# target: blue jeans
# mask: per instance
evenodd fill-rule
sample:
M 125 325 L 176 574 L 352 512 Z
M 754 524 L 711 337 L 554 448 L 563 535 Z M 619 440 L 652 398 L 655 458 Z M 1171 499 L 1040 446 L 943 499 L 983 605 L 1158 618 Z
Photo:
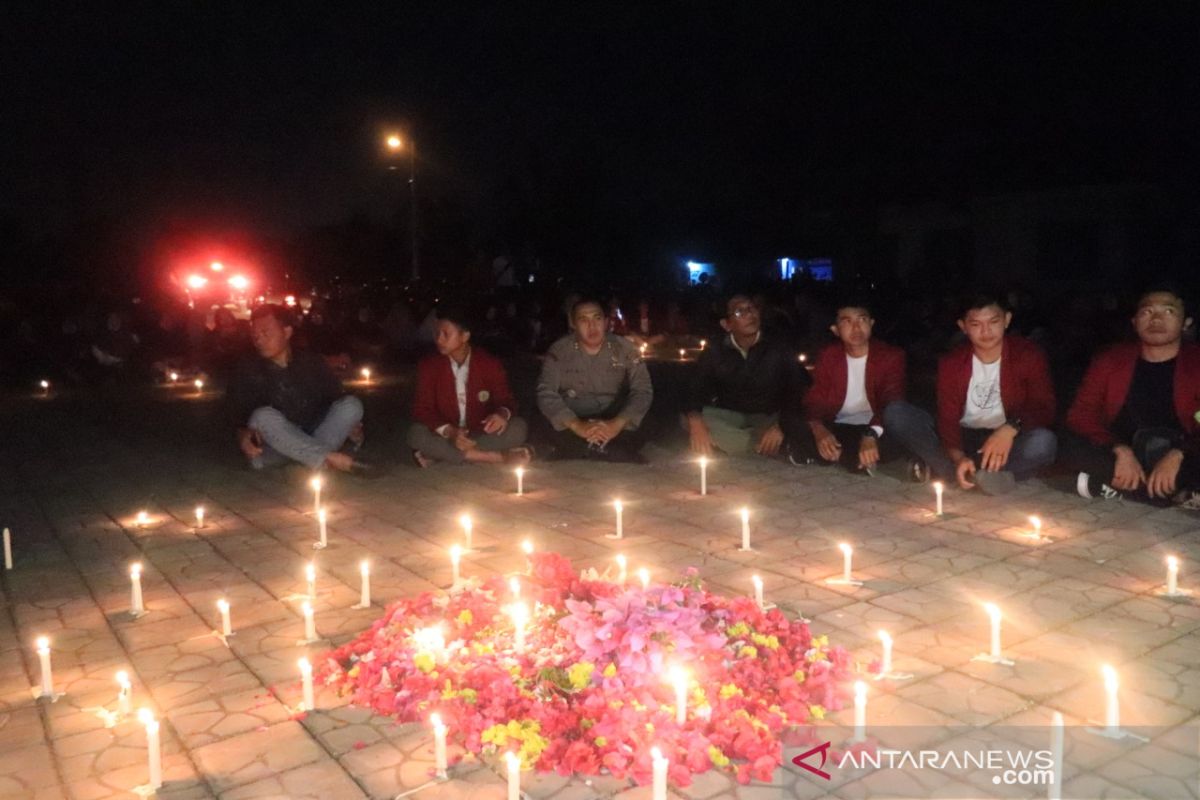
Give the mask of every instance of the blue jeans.
M 948 457 L 937 434 L 933 415 L 905 401 L 895 401 L 884 410 L 883 416 L 885 431 L 914 457 L 924 461 L 933 475 L 944 480 L 954 480 L 956 473 L 955 466 Z M 1057 452 L 1057 436 L 1045 427 L 1021 431 L 1015 438 L 1004 470 L 1012 473 L 1017 480 L 1025 480 L 1054 462 Z M 980 456 L 978 450 L 993 431 L 989 429 L 962 428 L 962 450 L 979 464 Z
M 263 453 L 250 461 L 251 466 L 256 469 L 281 465 L 291 461 L 299 462 L 315 470 L 322 467 L 328 454 L 341 448 L 352 430 L 363 418 L 363 405 L 357 397 L 346 395 L 332 403 L 324 418 L 310 435 L 273 407 L 266 406 L 254 409 L 246 426 L 258 432 L 263 442 Z

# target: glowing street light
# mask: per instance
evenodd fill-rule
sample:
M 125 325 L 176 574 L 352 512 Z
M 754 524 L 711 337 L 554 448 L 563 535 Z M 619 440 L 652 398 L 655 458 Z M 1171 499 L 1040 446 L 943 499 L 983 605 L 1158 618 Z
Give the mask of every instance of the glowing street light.
M 208 279 L 200 275 L 193 274 L 188 276 L 186 280 L 187 286 L 191 289 L 198 290 L 206 286 Z
M 419 251 L 416 172 L 416 150 L 415 143 L 411 138 L 407 142 L 398 135 L 393 133 L 386 136 L 384 143 L 390 155 L 396 155 L 406 150 L 409 158 L 409 176 L 408 181 L 410 196 L 411 222 L 411 239 L 412 253 L 411 276 L 414 281 L 420 278 L 419 259 Z M 397 165 L 391 164 L 388 169 L 396 169 Z
M 393 134 L 388 136 L 385 141 L 386 145 L 390 151 L 397 151 L 403 148 L 403 140 L 397 135 Z
M 245 291 L 249 285 L 249 281 L 244 275 L 235 275 L 230 277 L 228 281 L 229 286 L 238 291 Z
M 210 265 L 211 270 L 215 272 L 221 272 L 224 270 L 224 266 L 221 262 L 217 261 L 213 261 Z

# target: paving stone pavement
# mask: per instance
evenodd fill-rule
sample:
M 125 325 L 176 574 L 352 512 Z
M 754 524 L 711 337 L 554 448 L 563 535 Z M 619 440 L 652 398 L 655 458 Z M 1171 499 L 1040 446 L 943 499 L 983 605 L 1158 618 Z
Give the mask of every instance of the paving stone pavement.
M 761 459 L 710 463 L 708 497 L 699 497 L 697 467 L 681 455 L 661 455 L 651 466 L 535 463 L 525 474 L 526 496 L 515 496 L 513 476 L 502 469 L 399 467 L 378 482 L 332 477 L 325 491 L 330 546 L 316 553 L 311 493 L 299 472 L 254 473 L 241 468 L 221 440 L 202 433 L 216 424 L 215 396 L 192 398 L 155 389 L 152 393 L 5 400 L 0 419 L 0 525 L 12 528 L 15 568 L 0 580 L 0 797 L 88 800 L 128 796 L 147 779 L 145 733 L 136 719 L 114 719 L 118 669 L 132 676 L 134 708 L 149 707 L 162 722 L 165 798 L 389 798 L 429 780 L 432 741 L 421 726 L 399 725 L 320 692 L 317 711 L 299 718 L 291 710 L 301 700 L 295 661 L 355 636 L 393 599 L 449 584 L 448 546 L 460 539 L 456 519 L 465 510 L 474 515 L 476 550 L 463 561 L 465 574 L 504 571 L 520 565 L 519 540 L 527 536 L 584 566 L 604 566 L 618 550 L 664 579 L 691 565 L 716 592 L 749 593 L 752 573 L 762 575 L 767 598 L 850 650 L 864 667 L 878 656 L 877 629 L 895 636 L 896 670 L 914 674 L 910 681 L 871 681 L 870 726 L 926 725 L 959 737 L 973 726 L 1045 726 L 1055 710 L 1072 726 L 1102 717 L 1104 696 L 1097 665 L 1111 662 L 1122 674 L 1122 719 L 1162 731 L 1151 743 L 1118 746 L 1099 739 L 1066 781 L 1066 797 L 1142 797 L 1161 790 L 1196 797 L 1195 746 L 1200 696 L 1200 604 L 1160 596 L 1167 553 L 1181 557 L 1185 588 L 1200 557 L 1197 516 L 1117 502 L 1087 502 L 1032 481 L 1004 499 L 948 491 L 945 518 L 933 517 L 930 488 Z M 672 795 L 693 798 L 972 796 L 970 788 L 935 774 L 850 773 L 826 785 L 788 765 L 770 785 L 739 786 L 713 771 Z M 534 798 L 650 797 L 648 790 L 604 777 L 589 780 L 527 775 L 524 788 Z M 503 782 L 491 765 L 466 761 L 445 782 L 419 791 L 420 798 L 503 797 Z M 1012 667 L 971 660 L 987 646 L 986 600 L 1004 608 L 1004 645 Z M 324 641 L 305 645 L 298 596 L 305 592 L 304 565 L 314 558 L 318 568 L 315 627 Z M 34 639 L 51 637 L 57 703 L 33 700 L 40 673 Z M 131 620 L 129 565 L 141 561 L 147 615 Z M 856 588 L 825 583 L 841 571 L 840 541 L 854 544 Z M 371 559 L 373 608 L 355 611 L 362 558 Z M 754 553 L 741 553 L 738 508 L 752 508 Z M 607 539 L 615 496 L 625 501 L 625 540 Z M 235 635 L 223 643 L 216 599 L 229 598 Z M 1027 536 L 1029 514 L 1040 514 L 1049 543 L 1033 544 Z M 195 528 L 193 508 L 206 507 L 205 527 Z M 849 725 L 850 713 L 841 711 L 828 725 Z

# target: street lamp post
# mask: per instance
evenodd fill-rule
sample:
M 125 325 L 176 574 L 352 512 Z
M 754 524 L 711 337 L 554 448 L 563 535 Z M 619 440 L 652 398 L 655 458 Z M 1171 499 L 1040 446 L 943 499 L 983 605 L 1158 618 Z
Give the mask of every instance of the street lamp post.
M 408 180 L 410 192 L 411 226 L 412 266 L 411 276 L 414 281 L 418 280 L 420 276 L 419 261 L 418 215 L 417 204 L 416 163 L 415 142 L 410 138 L 407 142 L 410 171 Z M 386 144 L 390 152 L 394 154 L 407 147 L 405 141 L 398 136 L 393 134 L 387 137 Z M 390 168 L 395 170 L 395 165 Z

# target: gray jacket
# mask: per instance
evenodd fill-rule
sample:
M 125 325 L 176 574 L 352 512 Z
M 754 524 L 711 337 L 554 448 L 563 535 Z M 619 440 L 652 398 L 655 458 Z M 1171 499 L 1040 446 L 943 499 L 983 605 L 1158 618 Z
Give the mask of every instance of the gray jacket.
M 548 350 L 537 385 L 537 401 L 539 409 L 557 431 L 564 430 L 576 418 L 623 417 L 630 430 L 637 429 L 651 405 L 653 392 L 650 376 L 637 348 L 626 339 L 608 333 L 598 355 L 587 355 L 572 333 L 556 341 Z

